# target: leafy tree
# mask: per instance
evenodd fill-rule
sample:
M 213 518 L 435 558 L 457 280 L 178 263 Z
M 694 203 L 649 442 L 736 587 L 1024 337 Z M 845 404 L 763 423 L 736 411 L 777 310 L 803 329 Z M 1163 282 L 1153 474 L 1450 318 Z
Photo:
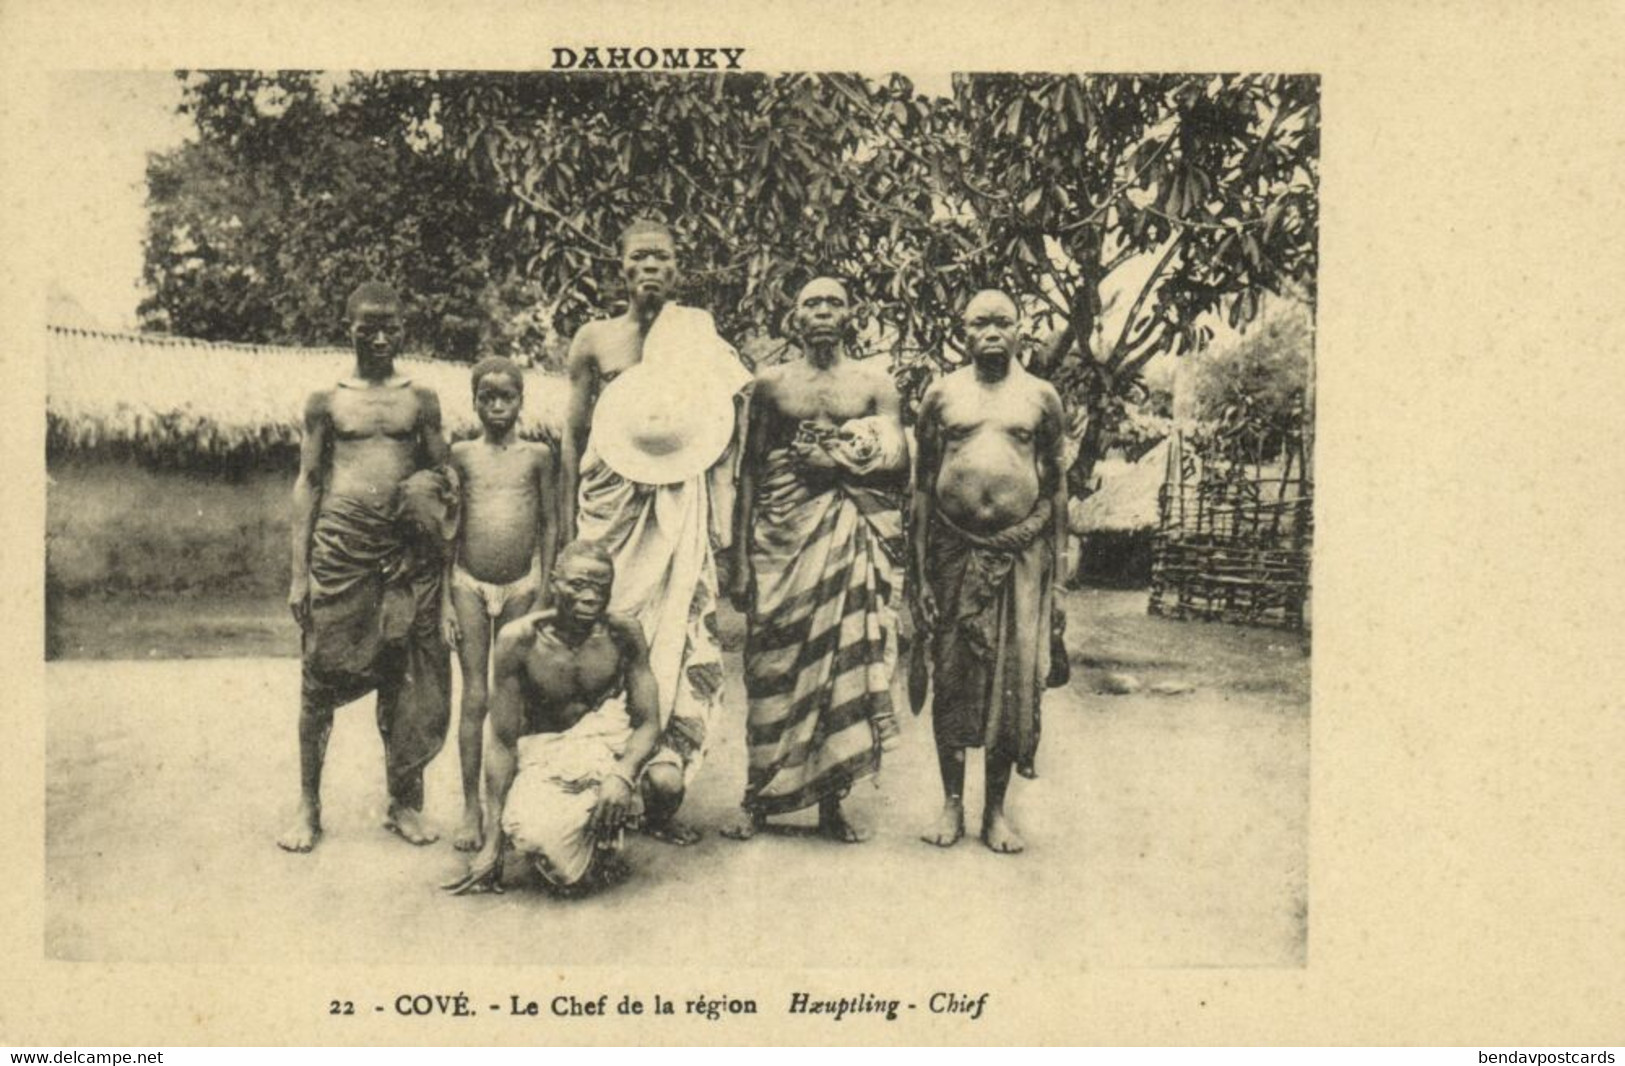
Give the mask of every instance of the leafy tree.
M 430 111 L 451 150 L 476 180 L 502 190 L 513 253 L 526 264 L 525 275 L 556 295 L 564 331 L 622 301 L 615 236 L 634 217 L 657 217 L 674 225 L 684 250 L 686 298 L 713 309 L 726 332 L 774 334 L 799 282 L 815 271 L 837 270 L 851 278 L 883 318 L 901 326 L 900 260 L 919 251 L 903 247 L 903 227 L 931 208 L 930 187 L 876 155 L 875 114 L 891 102 L 885 122 L 900 127 L 918 119 L 922 106 L 901 77 L 882 84 L 851 75 L 644 75 L 621 77 L 574 73 L 545 76 L 440 75 L 424 78 L 433 100 Z
M 188 143 L 171 152 L 150 156 L 147 167 L 148 218 L 143 275 L 150 294 L 139 305 L 143 326 L 193 337 L 247 341 L 280 339 L 274 299 L 275 261 L 263 238 L 275 221 L 264 217 L 269 200 L 262 194 L 256 176 L 235 166 L 227 153 L 214 145 Z
M 1195 417 L 1206 425 L 1211 450 L 1218 457 L 1254 464 L 1266 463 L 1281 457 L 1290 445 L 1302 439 L 1304 406 L 1309 384 L 1309 358 L 1313 330 L 1306 310 L 1300 306 L 1285 306 L 1265 314 L 1236 344 L 1200 355 L 1194 367 Z
M 149 222 L 144 273 L 150 294 L 141 307 L 144 325 L 203 338 L 315 345 L 345 342 L 341 309 L 348 293 L 360 280 L 379 278 L 397 285 L 408 298 L 408 327 L 414 341 L 441 355 L 466 359 L 475 356 L 493 327 L 488 292 L 503 243 L 501 202 L 466 182 L 453 162 L 418 138 L 387 77 L 332 85 L 309 73 L 218 72 L 188 77 L 182 109 L 195 119 L 198 139 L 148 161 Z
M 1082 485 L 1152 356 L 1199 349 L 1210 334 L 1204 316 L 1222 312 L 1234 326 L 1255 317 L 1263 293 L 1286 291 L 1314 300 L 1317 231 L 1318 83 L 1309 77 L 1168 75 L 980 75 L 955 77 L 952 99 L 924 98 L 902 77 L 878 80 L 853 75 L 565 76 L 439 79 L 440 118 L 459 157 L 511 198 L 507 222 L 525 244 L 530 263 L 572 320 L 608 302 L 615 291 L 613 233 L 632 216 L 651 213 L 675 222 L 693 266 L 694 298 L 716 310 L 728 329 L 773 331 L 796 279 L 815 269 L 838 269 L 853 278 L 874 314 L 874 339 L 894 357 L 906 392 L 915 392 L 948 363 L 957 307 L 974 288 L 999 284 L 1024 298 L 1049 336 L 1033 360 L 1089 418 L 1076 482 Z M 1112 276 L 1132 263 L 1142 276 L 1123 308 L 1109 304 Z
M 196 158 L 154 161 L 154 237 L 148 246 L 155 310 L 176 323 L 203 321 L 218 298 L 218 329 L 263 328 L 262 339 L 329 338 L 337 304 L 358 273 L 383 274 L 420 299 L 420 331 L 448 354 L 518 344 L 555 346 L 588 316 L 614 310 L 621 295 L 614 235 L 636 216 L 670 221 L 683 244 L 689 301 L 711 308 L 725 331 L 753 347 L 776 334 L 796 283 L 817 270 L 847 275 L 865 306 L 867 346 L 889 356 L 909 397 L 953 362 L 957 309 L 973 289 L 998 284 L 1033 310 L 1032 366 L 1055 381 L 1085 421 L 1073 487 L 1084 486 L 1153 356 L 1201 349 L 1215 313 L 1237 326 L 1255 317 L 1264 293 L 1289 292 L 1313 306 L 1318 222 L 1318 82 L 1312 77 L 1211 75 L 956 75 L 951 97 L 926 97 L 901 76 L 406 73 L 355 75 L 334 91 L 309 74 L 210 74 L 189 87 L 188 104 L 201 129 Z M 229 166 L 217 183 L 197 177 L 224 160 Z

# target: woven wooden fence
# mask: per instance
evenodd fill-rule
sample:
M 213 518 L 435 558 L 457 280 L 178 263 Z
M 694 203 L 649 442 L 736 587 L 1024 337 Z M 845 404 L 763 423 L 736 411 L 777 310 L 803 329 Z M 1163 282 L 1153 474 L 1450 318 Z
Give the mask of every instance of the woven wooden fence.
M 1202 458 L 1176 433 L 1168 454 L 1167 473 L 1159 495 L 1159 524 L 1152 541 L 1151 614 L 1307 630 L 1312 529 L 1312 484 L 1305 475 L 1301 446 L 1275 468 Z

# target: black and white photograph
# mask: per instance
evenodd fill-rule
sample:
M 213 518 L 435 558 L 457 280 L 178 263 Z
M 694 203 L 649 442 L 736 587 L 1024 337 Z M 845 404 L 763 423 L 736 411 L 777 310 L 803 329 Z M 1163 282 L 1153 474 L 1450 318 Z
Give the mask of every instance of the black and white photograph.
M 1623 1031 L 1625 827 L 1619 450 L 1625 210 L 1620 137 L 1625 11 L 1613 5 L 1217 3 L 1199 0 L 586 5 L 20 0 L 0 7 L 0 442 L 13 490 L 1 514 L 5 773 L 0 773 L 0 1043 L 43 1062 L 157 1063 L 192 1046 L 504 1047 L 1068 1045 L 1281 1058 L 1293 1048 L 1411 1046 L 1458 1064 L 1591 1063 Z
M 591 69 L 655 56 L 565 49 L 577 69 L 541 72 L 229 70 L 63 72 L 51 97 L 67 165 L 46 331 L 48 358 L 46 952 L 52 958 L 111 962 L 509 961 L 918 966 L 940 954 L 1066 967 L 1303 967 L 1306 938 L 1319 82 L 1304 73 L 772 73 Z M 668 68 L 702 60 L 681 48 L 658 53 Z

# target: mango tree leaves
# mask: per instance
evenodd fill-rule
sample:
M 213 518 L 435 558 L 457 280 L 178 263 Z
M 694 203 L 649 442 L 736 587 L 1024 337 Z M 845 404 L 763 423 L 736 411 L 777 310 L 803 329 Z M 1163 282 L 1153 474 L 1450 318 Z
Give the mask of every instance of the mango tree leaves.
M 866 345 L 887 356 L 911 397 L 954 361 L 957 309 L 975 288 L 1001 286 L 1023 299 L 1045 339 L 1033 364 L 1090 414 L 1091 431 L 1101 442 L 1152 356 L 1202 347 L 1213 312 L 1239 326 L 1256 316 L 1261 292 L 1284 292 L 1314 302 L 1318 224 L 1318 83 L 1312 76 L 956 74 L 950 96 L 924 96 L 905 78 L 834 74 L 389 73 L 325 80 L 309 74 L 212 74 L 192 79 L 186 101 L 201 130 L 194 157 L 154 163 L 154 227 L 147 260 L 155 314 L 178 328 L 251 331 L 238 339 L 318 339 L 358 271 L 381 273 L 422 299 L 421 325 L 445 351 L 498 349 L 549 323 L 560 337 L 623 300 L 615 237 L 635 217 L 664 218 L 678 231 L 687 281 L 680 298 L 710 308 L 732 337 L 776 336 L 797 284 L 819 271 L 848 276 L 864 308 Z M 1118 294 L 1112 276 L 1136 263 L 1146 279 Z

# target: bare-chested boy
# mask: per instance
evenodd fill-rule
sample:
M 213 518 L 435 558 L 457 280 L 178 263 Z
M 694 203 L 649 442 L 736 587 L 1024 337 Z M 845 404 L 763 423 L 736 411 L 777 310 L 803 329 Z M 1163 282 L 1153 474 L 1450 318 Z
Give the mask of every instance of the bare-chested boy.
M 641 627 L 630 617 L 606 614 L 615 574 L 611 556 L 595 544 L 577 541 L 561 550 L 551 580 L 552 607 L 504 626 L 497 639 L 490 715 L 492 742 L 486 761 L 487 803 L 483 845 L 463 878 L 445 887 L 455 893 L 499 891 L 504 838 L 552 885 L 567 889 L 590 881 L 606 856 L 619 849 L 621 831 L 638 811 L 637 782 L 660 739 L 658 696 Z
M 346 305 L 356 362 L 353 376 L 308 396 L 299 471 L 293 492 L 291 610 L 302 631 L 301 707 L 298 730 L 301 760 L 301 803 L 294 823 L 277 841 L 286 851 L 309 852 L 321 835 L 320 782 L 335 709 L 372 691 L 377 691 L 377 723 L 384 740 L 389 806 L 385 826 L 415 845 L 438 839 L 421 821 L 424 767 L 442 747 L 449 718 L 449 657 L 438 632 L 445 541 L 433 526 L 450 518 L 449 479 L 436 469 L 447 456 L 437 393 L 396 372 L 395 360 L 404 339 L 401 300 L 388 286 L 371 282 L 358 287 Z
M 1054 582 L 1060 571 L 1066 513 L 1062 458 L 1063 408 L 1054 388 L 1018 363 L 1019 311 L 1009 295 L 991 290 L 976 293 L 964 310 L 965 341 L 972 363 L 936 382 L 924 395 L 917 424 L 918 462 L 911 525 L 913 571 L 909 580 L 915 618 L 929 633 L 934 646 L 932 719 L 945 798 L 943 814 L 923 839 L 946 848 L 964 834 L 965 748 L 985 747 L 986 779 L 981 838 L 993 852 L 1018 853 L 1025 845 L 1005 814 L 1004 801 L 1013 768 L 1032 777 L 1039 731 L 1039 700 L 1047 675 Z
M 463 821 L 452 841 L 458 850 L 473 851 L 481 845 L 480 770 L 488 691 L 489 653 L 494 632 L 540 606 L 555 550 L 559 520 L 553 454 L 545 444 L 523 441 L 516 435 L 524 388 L 521 372 L 511 360 L 495 357 L 483 360 L 472 369 L 473 404 L 482 427 L 481 437 L 453 445 L 451 457 L 461 485 L 461 526 L 449 575 L 443 619 L 446 641 L 457 649 L 463 681 L 458 740 L 464 800 Z

